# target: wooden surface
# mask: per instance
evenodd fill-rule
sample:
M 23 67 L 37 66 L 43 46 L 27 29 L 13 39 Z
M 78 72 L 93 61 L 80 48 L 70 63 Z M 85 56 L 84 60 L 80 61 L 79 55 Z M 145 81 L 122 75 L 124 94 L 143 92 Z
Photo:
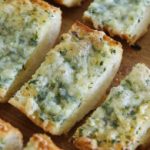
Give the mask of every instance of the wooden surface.
M 146 65 L 150 67 L 150 28 L 148 32 L 148 33 L 144 35 L 144 37 L 139 40 L 137 44 L 141 46 L 141 50 L 129 47 L 128 45 L 123 42 L 124 51 L 122 63 L 119 71 L 111 86 L 113 86 L 117 85 L 122 78 L 130 71 L 133 65 L 139 62 L 145 63 Z M 25 144 L 33 133 L 42 132 L 43 132 L 43 130 L 34 125 L 34 124 L 16 109 L 11 106 L 8 104 L 0 104 L 0 118 L 1 118 L 9 122 L 21 130 L 24 136 L 24 137 Z M 72 8 L 70 9 L 62 8 L 63 13 L 62 28 L 61 33 L 66 32 L 70 28 L 74 21 L 79 20 L 81 20 L 82 15 L 84 10 L 86 9 L 90 2 L 90 0 L 85 0 L 81 8 Z M 55 142 L 59 146 L 65 150 L 75 150 L 71 142 L 71 136 L 74 132 L 76 128 L 82 122 L 79 122 L 67 135 L 56 137 L 50 135 Z M 48 1 L 52 4 L 51 0 Z

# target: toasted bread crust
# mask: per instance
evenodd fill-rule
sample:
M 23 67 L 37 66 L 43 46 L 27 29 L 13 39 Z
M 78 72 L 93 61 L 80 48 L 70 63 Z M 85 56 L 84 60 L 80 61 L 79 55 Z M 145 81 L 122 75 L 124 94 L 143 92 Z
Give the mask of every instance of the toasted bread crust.
M 14 3 L 15 1 L 19 3 L 18 4 L 20 3 L 21 4 L 26 4 L 31 3 L 36 4 L 40 7 L 42 7 L 42 9 L 48 10 L 56 12 L 56 11 L 60 11 L 61 12 L 59 8 L 53 6 L 47 2 L 46 2 L 42 0 L 15 0 Z M 8 3 L 12 1 L 10 0 L 6 0 L 6 4 L 8 1 Z
M 27 144 L 28 147 L 28 145 L 29 144 L 34 145 L 34 146 L 36 149 L 37 150 L 46 150 L 44 149 L 49 150 L 62 150 L 60 148 L 55 145 L 51 139 L 51 138 L 44 134 L 34 134 L 30 139 L 28 144 Z
M 76 21 L 76 22 L 72 27 L 70 31 L 75 31 L 73 30 L 81 32 L 84 36 L 85 35 L 89 33 L 93 32 L 93 34 L 98 35 L 104 35 L 104 40 L 108 41 L 108 43 L 112 46 L 118 46 L 122 47 L 122 44 L 121 46 L 120 42 L 114 40 L 105 34 L 103 33 L 105 32 L 101 31 L 94 30 L 83 24 L 78 21 Z
M 83 150 L 92 150 L 93 148 L 92 149 L 91 139 L 80 137 L 82 138 L 79 138 L 75 140 L 74 139 L 74 144 L 76 148 Z
M 0 135 L 4 135 L 8 133 L 10 131 L 16 132 L 16 134 L 18 134 L 22 139 L 22 136 L 21 131 L 20 133 L 18 129 L 14 127 L 10 124 L 6 122 L 1 119 L 0 120 Z
M 55 7 L 49 4 L 49 3 L 42 0 L 31 0 L 32 2 L 38 5 L 43 8 L 43 9 L 48 10 L 55 12 L 59 11 L 61 14 L 61 12 L 60 8 Z
M 90 138 L 80 137 L 82 138 L 75 139 L 74 142 L 75 147 L 79 149 L 80 150 L 109 150 L 110 146 L 109 148 L 108 145 L 103 145 L 102 147 L 98 147 L 98 148 L 93 146 L 92 141 Z M 115 144 L 114 147 L 115 150 L 122 150 L 123 148 L 123 146 L 119 143 L 117 144 Z
M 113 36 L 117 36 L 128 41 L 132 40 L 131 39 L 127 34 L 119 34 L 121 33 L 116 31 L 118 30 L 113 30 L 107 26 L 103 27 L 102 27 L 99 25 L 94 25 L 94 23 L 91 18 L 92 17 L 84 16 L 83 18 L 85 21 L 93 24 L 93 26 L 97 26 L 98 31 L 99 30 L 103 30 L 108 33 L 111 35 L 109 36 L 115 37 Z

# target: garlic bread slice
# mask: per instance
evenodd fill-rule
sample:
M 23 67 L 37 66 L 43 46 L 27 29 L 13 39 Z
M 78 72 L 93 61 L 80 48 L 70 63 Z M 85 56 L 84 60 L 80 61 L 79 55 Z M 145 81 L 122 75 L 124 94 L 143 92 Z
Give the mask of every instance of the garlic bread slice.
M 85 11 L 84 16 L 84 20 L 94 23 L 93 24 L 96 29 L 102 29 L 108 32 L 112 36 L 118 36 L 123 39 L 124 39 L 131 45 L 133 45 L 147 30 L 150 23 L 150 4 L 148 0 L 94 0 L 89 7 L 87 11 Z
M 74 143 L 78 149 L 83 150 L 92 150 L 96 149 L 113 150 L 123 150 L 127 149 L 130 150 L 134 150 L 141 145 L 146 146 L 149 140 L 150 136 L 150 69 L 143 64 L 137 64 L 129 74 L 125 78 L 118 87 L 114 87 L 111 91 L 105 102 L 93 113 L 91 117 L 88 118 L 85 124 L 78 128 L 74 136 Z
M 61 11 L 57 8 L 56 8 L 41 0 L 2 0 L 0 3 L 0 102 L 6 102 L 9 98 L 18 88 L 22 84 L 29 79 L 29 78 L 40 64 L 44 58 L 46 54 L 48 49 L 53 45 L 59 32 L 61 23 Z
M 93 109 L 101 102 L 101 98 L 105 93 L 106 89 L 108 88 L 116 73 L 120 65 L 122 57 L 122 49 L 121 45 L 117 42 L 106 36 L 104 32 L 95 31 L 82 24 L 78 22 L 72 26 L 69 32 L 63 35 L 61 41 L 54 49 L 50 50 L 46 59 L 39 68 L 33 76 L 31 80 L 26 83 L 16 94 L 9 102 L 14 106 L 21 110 L 25 114 L 36 124 L 44 129 L 44 130 L 56 135 L 59 135 L 68 132 L 74 124 L 85 116 L 89 111 Z

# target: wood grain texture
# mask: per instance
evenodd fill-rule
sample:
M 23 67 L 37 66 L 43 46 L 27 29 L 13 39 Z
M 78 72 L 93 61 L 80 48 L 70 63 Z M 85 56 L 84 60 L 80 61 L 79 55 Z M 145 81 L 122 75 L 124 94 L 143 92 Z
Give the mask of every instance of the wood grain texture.
M 123 44 L 124 49 L 123 60 L 119 71 L 117 75 L 112 84 L 112 86 L 116 86 L 119 82 L 131 69 L 133 65 L 140 62 L 145 63 L 149 68 L 150 66 L 150 28 L 148 32 L 148 33 L 136 43 L 141 46 L 141 50 L 138 50 L 130 47 L 124 42 L 122 42 Z M 0 118 L 1 118 L 9 122 L 13 125 L 21 130 L 24 136 L 24 139 L 25 143 L 27 142 L 30 137 L 33 133 L 41 133 L 44 131 L 43 130 L 34 125 L 34 124 L 16 109 L 11 106 L 8 104 L 0 104 Z M 86 0 L 83 3 L 82 7 L 68 9 L 64 8 L 62 8 L 63 14 L 63 21 L 61 33 L 67 32 L 68 30 L 71 26 L 76 20 L 81 20 L 84 11 L 87 7 L 89 4 L 91 0 Z M 75 130 L 83 121 L 82 121 L 76 125 L 67 135 L 56 137 L 57 136 L 52 136 L 50 135 L 55 142 L 59 146 L 65 150 L 75 150 L 71 142 L 71 137 Z M 49 0 L 50 3 L 55 5 L 59 6 L 53 3 L 52 2 L 52 0 Z

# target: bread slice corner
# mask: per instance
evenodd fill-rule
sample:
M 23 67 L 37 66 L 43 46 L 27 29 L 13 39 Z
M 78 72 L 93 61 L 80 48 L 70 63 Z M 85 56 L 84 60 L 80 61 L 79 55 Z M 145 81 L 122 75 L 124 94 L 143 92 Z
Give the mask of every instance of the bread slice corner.
M 0 148 L 4 149 L 5 150 L 22 150 L 23 146 L 23 138 L 22 134 L 18 129 L 14 127 L 10 124 L 6 122 L 1 119 L 0 120 Z
M 47 134 L 35 133 L 37 134 L 33 134 L 31 138 L 29 140 L 27 144 L 24 149 L 25 150 L 32 150 L 30 149 L 35 150 L 41 150 L 39 149 L 46 150 L 44 149 L 49 150 L 63 150 L 61 149 L 54 144 L 54 143 L 49 136 L 45 135 Z

